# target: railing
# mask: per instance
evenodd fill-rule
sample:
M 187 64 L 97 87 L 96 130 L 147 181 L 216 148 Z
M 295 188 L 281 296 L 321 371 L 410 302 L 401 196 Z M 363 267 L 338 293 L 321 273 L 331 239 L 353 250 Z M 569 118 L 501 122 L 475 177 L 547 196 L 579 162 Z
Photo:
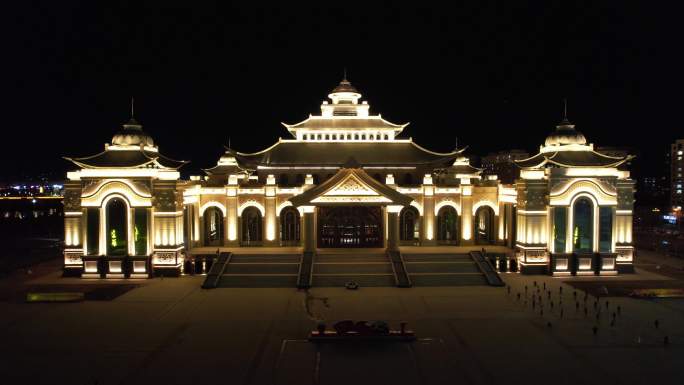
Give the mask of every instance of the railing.
M 404 288 L 411 287 L 412 283 L 409 277 L 400 251 L 399 250 L 391 251 L 387 250 L 387 255 L 390 260 L 394 274 L 395 278 L 395 283 L 397 287 L 402 287 Z

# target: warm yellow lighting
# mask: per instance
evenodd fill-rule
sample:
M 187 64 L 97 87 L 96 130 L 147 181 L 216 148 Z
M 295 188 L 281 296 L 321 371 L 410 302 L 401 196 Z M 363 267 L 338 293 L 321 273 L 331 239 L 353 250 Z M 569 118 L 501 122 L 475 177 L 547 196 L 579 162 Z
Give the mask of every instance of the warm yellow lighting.
M 225 217 L 227 212 L 226 208 L 222 203 L 214 201 L 204 203 L 200 208 L 200 214 L 198 215 L 203 216 L 204 212 L 210 207 L 215 207 L 219 209 L 222 213 L 223 217 Z
M 491 201 L 487 200 L 479 200 L 479 201 L 472 205 L 472 215 L 475 215 L 477 211 L 480 207 L 486 206 L 491 208 L 494 212 L 494 214 L 498 216 L 499 214 L 498 205 Z
M 242 213 L 246 208 L 251 207 L 255 207 L 259 210 L 262 217 L 266 216 L 265 215 L 265 207 L 260 203 L 254 200 L 250 200 L 243 202 L 238 208 L 238 216 L 242 216 Z

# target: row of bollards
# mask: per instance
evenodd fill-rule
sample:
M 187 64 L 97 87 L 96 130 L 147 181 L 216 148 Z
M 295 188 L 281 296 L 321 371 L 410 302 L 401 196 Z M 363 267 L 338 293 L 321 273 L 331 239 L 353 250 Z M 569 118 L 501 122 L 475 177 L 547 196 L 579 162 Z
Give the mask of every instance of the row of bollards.
M 526 309 L 530 301 L 532 311 L 536 313 L 538 308 L 538 314 L 542 317 L 544 316 L 545 298 L 548 305 L 549 313 L 554 315 L 554 307 L 556 304 L 553 299 L 551 287 L 544 282 L 540 285 L 534 280 L 531 289 L 528 285 L 524 285 L 523 292 L 518 291 L 515 296 L 517 302 L 523 302 L 523 305 Z M 611 302 L 607 299 L 601 304 L 600 297 L 597 296 L 593 298 L 593 311 L 595 314 L 595 322 L 591 329 L 593 335 L 598 336 L 603 312 L 607 315 L 608 324 L 610 328 L 615 328 L 619 317 L 623 314 L 621 305 L 615 305 L 611 313 Z M 572 297 L 575 303 L 575 313 L 579 315 L 581 306 L 584 318 L 588 318 L 590 313 L 588 304 L 590 300 L 590 294 L 585 291 L 581 302 L 578 298 L 578 293 L 576 289 L 572 291 Z M 563 287 L 559 286 L 558 291 L 557 312 L 559 319 L 564 319 L 565 311 L 563 304 Z M 663 345 L 669 346 L 669 336 L 665 335 L 663 338 Z M 654 322 L 655 329 L 660 329 L 660 320 L 656 319 Z M 507 293 L 510 297 L 512 293 L 511 285 L 507 285 Z M 552 322 L 548 320 L 546 325 L 550 330 L 552 327 Z M 641 343 L 641 338 L 637 337 L 637 343 Z M 605 305 L 605 310 L 603 310 L 601 305 Z

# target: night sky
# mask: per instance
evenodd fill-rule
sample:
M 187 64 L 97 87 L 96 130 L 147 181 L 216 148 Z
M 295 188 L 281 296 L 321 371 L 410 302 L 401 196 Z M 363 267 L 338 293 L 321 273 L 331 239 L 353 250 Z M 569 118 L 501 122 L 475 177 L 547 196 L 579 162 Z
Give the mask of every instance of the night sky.
M 630 147 L 639 157 L 634 166 L 639 176 L 663 174 L 662 157 L 671 141 L 684 135 L 681 129 L 682 81 L 680 8 L 625 8 L 627 2 L 548 2 L 504 8 L 480 4 L 428 10 L 398 8 L 389 4 L 368 9 L 364 2 L 350 2 L 333 9 L 232 9 L 203 5 L 178 7 L 160 3 L 98 6 L 101 2 L 76 3 L 47 1 L 5 10 L 3 103 L 3 166 L 0 180 L 9 181 L 45 173 L 58 178 L 73 167 L 60 156 L 85 156 L 99 153 L 128 116 L 130 97 L 136 97 L 136 116 L 167 156 L 192 161 L 184 170 L 185 175 L 213 166 L 231 137 L 232 147 L 245 153 L 260 150 L 289 135 L 280 122 L 295 123 L 320 112 L 319 104 L 342 78 L 343 69 L 371 106 L 372 111 L 395 123 L 411 122 L 403 134 L 433 151 L 449 151 L 457 143 L 469 146 L 468 154 L 481 155 L 497 150 L 519 148 L 534 152 L 561 118 L 563 97 L 568 97 L 569 119 L 596 145 Z

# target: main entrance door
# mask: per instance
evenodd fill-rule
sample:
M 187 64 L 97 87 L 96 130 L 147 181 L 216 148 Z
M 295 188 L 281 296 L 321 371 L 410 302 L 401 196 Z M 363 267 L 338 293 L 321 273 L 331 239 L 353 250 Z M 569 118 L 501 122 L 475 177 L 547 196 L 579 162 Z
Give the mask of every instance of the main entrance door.
M 371 207 L 320 207 L 318 213 L 318 247 L 325 248 L 336 248 L 340 247 L 344 248 L 355 247 L 383 247 L 382 215 L 382 211 L 380 207 L 373 206 Z

